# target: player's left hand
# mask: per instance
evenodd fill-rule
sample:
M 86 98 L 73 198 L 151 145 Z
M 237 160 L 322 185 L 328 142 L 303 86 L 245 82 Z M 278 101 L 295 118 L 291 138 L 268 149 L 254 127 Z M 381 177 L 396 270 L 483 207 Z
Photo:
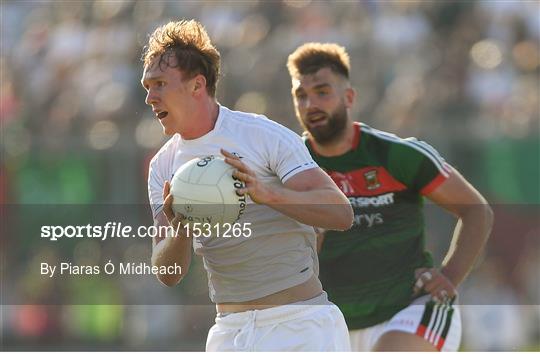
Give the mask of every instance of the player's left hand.
M 175 232 L 177 236 L 183 231 L 182 223 L 185 219 L 184 215 L 180 213 L 174 213 L 172 208 L 173 202 L 173 196 L 170 192 L 171 185 L 169 181 L 165 181 L 163 192 L 164 203 L 163 206 L 163 212 L 167 220 L 172 227 Z
M 255 174 L 246 164 L 242 162 L 240 158 L 221 148 L 221 152 L 225 158 L 225 162 L 237 169 L 232 175 L 245 183 L 245 188 L 240 188 L 237 190 L 239 194 L 243 194 L 248 193 L 251 199 L 255 202 L 261 204 L 268 204 L 272 199 L 273 191 L 271 186 L 260 181 Z
M 437 268 L 419 268 L 415 270 L 415 275 L 416 281 L 413 290 L 413 295 L 416 296 L 423 290 L 431 295 L 432 299 L 438 302 L 445 303 L 452 303 L 457 295 L 457 290 L 450 280 Z

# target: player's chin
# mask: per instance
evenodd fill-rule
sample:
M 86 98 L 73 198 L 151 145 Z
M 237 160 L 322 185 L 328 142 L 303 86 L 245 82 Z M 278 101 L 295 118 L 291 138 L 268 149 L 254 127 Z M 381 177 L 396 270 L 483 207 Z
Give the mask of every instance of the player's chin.
M 325 124 L 316 124 L 318 125 L 314 125 L 310 126 L 308 130 L 311 134 L 312 135 L 316 137 L 323 135 L 326 131 L 327 129 L 327 125 Z

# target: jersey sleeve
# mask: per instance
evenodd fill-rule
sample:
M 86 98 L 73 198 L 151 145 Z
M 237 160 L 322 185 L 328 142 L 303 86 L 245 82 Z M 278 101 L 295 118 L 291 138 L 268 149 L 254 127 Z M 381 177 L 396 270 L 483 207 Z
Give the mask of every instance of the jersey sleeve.
M 298 173 L 318 166 L 311 156 L 300 136 L 285 127 L 281 127 L 280 131 L 275 131 L 267 140 L 270 145 L 270 155 L 269 159 L 270 167 L 277 175 L 283 183 Z
M 150 205 L 154 219 L 158 213 L 162 210 L 164 201 L 163 198 L 163 191 L 164 185 L 166 178 L 163 174 L 163 170 L 162 161 L 156 156 L 150 163 L 149 167 L 148 182 L 148 191 Z
M 161 211 L 164 203 L 163 196 L 163 191 L 164 185 L 167 180 L 171 181 L 173 173 L 173 165 L 176 148 L 176 141 L 174 136 L 164 145 L 152 159 L 149 165 L 148 182 L 148 189 L 149 201 L 154 219 Z
M 388 158 L 389 168 L 394 176 L 409 188 L 423 195 L 428 195 L 450 176 L 451 168 L 434 148 L 425 142 L 417 140 L 416 138 L 402 139 L 401 143 L 395 144 L 391 147 Z

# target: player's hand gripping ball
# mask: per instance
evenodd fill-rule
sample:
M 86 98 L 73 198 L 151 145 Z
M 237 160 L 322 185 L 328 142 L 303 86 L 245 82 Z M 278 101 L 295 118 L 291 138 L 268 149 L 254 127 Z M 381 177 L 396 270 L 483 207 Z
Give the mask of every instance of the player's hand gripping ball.
M 173 197 L 172 209 L 175 213 L 181 213 L 185 218 L 182 223 L 187 224 L 196 222 L 212 226 L 235 223 L 246 209 L 246 195 L 239 194 L 237 190 L 245 187 L 244 182 L 232 176 L 235 168 L 226 163 L 222 157 L 216 156 L 209 156 L 194 159 L 181 166 L 174 175 L 171 182 L 171 193 Z

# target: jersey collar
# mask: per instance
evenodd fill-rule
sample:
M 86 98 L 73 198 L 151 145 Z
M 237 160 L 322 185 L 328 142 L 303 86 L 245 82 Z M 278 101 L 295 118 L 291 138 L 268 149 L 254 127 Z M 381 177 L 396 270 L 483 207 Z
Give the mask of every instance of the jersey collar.
M 351 148 L 351 150 L 356 150 L 358 146 L 360 141 L 361 125 L 359 122 L 353 122 L 354 135 L 353 142 Z

